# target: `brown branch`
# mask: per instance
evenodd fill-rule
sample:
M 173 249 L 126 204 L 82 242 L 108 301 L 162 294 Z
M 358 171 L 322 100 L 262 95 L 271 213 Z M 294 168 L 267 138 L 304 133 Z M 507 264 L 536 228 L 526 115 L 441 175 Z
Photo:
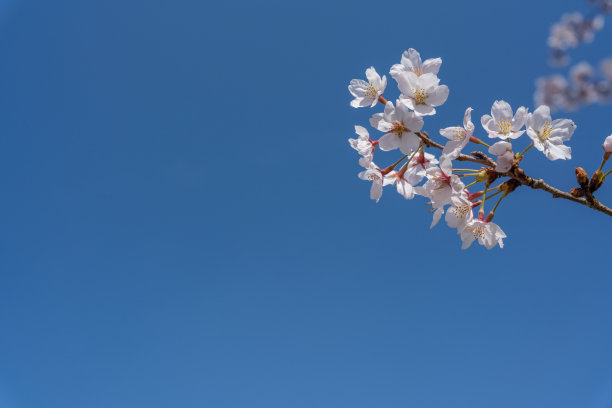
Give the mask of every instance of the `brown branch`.
M 548 184 L 543 179 L 534 179 L 526 175 L 523 170 L 518 167 L 514 167 L 511 171 L 504 173 L 500 173 L 501 176 L 509 177 L 528 187 L 549 192 L 555 198 L 563 198 L 591 208 L 607 215 L 612 216 L 612 209 L 602 204 L 595 198 L 591 196 L 587 198 L 575 197 L 571 194 L 558 189 Z M 496 165 L 495 161 L 484 154 L 480 152 L 472 152 L 472 155 L 477 157 L 462 154 L 455 160 L 462 161 L 468 161 L 480 164 L 494 168 Z M 438 148 L 442 150 L 443 146 L 432 140 L 426 132 L 416 132 L 416 134 L 423 142 L 425 146 Z
M 518 181 L 523 185 L 536 189 L 547 191 L 555 198 L 563 198 L 586 206 L 610 216 L 612 216 L 612 209 L 602 204 L 595 198 L 591 196 L 591 200 L 584 198 L 575 197 L 571 194 L 558 189 L 548 184 L 543 179 L 534 179 L 524 174 L 523 170 L 517 167 L 512 171 L 502 174 L 505 176 L 510 177 Z

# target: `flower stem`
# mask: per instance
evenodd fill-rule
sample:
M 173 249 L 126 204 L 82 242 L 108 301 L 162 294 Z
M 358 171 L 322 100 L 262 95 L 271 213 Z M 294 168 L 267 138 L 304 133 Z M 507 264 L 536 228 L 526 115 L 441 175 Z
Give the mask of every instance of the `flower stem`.
M 465 190 L 466 189 L 478 183 L 479 183 L 479 181 L 475 181 L 465 186 Z
M 604 154 L 601 165 L 600 164 L 599 170 L 601 171 L 603 168 L 609 157 L 609 155 Z
M 520 160 L 521 158 L 522 160 L 522 158 L 526 152 L 534 146 L 534 144 L 532 141 L 531 143 L 524 151 L 519 154 L 517 158 Z
M 481 206 L 478 214 L 478 218 L 481 220 L 485 219 L 484 218 L 484 205 L 487 198 L 486 197 L 486 193 L 487 193 L 489 189 L 489 185 L 487 184 L 484 189 L 481 201 Z
M 412 159 L 419 151 L 423 146 L 423 142 L 421 141 L 419 146 L 410 156 L 407 161 L 402 167 L 399 172 L 401 177 L 405 173 L 409 164 Z
M 501 193 L 502 191 L 500 190 L 495 193 L 485 198 L 487 199 L 487 200 Z
M 508 194 L 503 194 L 498 200 L 491 212 L 491 213 L 495 213 L 496 210 L 500 203 L 507 195 Z

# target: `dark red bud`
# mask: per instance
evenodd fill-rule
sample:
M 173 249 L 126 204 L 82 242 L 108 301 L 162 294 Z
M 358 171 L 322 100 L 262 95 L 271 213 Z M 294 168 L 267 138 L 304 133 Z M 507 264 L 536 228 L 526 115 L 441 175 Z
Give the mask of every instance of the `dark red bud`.
M 592 176 L 589 184 L 589 188 L 591 192 L 593 192 L 600 188 L 603 183 L 605 179 L 605 175 L 601 170 L 597 170 Z
M 570 194 L 575 197 L 583 197 L 584 195 L 584 191 L 580 188 L 573 188 L 570 190 Z
M 588 185 L 589 181 L 589 177 L 585 170 L 581 167 L 577 167 L 576 169 L 575 167 L 576 178 L 579 185 L 584 189 Z

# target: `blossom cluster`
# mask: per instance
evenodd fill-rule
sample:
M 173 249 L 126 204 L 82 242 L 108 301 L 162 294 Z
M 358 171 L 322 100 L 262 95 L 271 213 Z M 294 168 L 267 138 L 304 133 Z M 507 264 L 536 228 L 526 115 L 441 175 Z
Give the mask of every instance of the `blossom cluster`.
M 598 10 L 603 13 L 608 13 L 612 12 L 612 0 L 588 0 L 588 3 Z
M 559 22 L 552 25 L 547 42 L 551 53 L 551 63 L 560 66 L 569 64 L 569 57 L 567 53 L 570 48 L 575 48 L 584 43 L 589 43 L 593 41 L 596 32 L 602 29 L 604 25 L 604 17 L 600 13 L 593 16 L 585 16 L 579 12 L 565 13 Z M 608 8 L 602 6 L 602 10 Z
M 359 178 L 370 182 L 370 198 L 378 202 L 387 186 L 395 187 L 396 191 L 407 200 L 420 196 L 426 198 L 433 214 L 432 228 L 444 217 L 446 223 L 460 235 L 463 249 L 468 248 L 475 241 L 489 249 L 497 245 L 502 246 L 506 234 L 492 220 L 501 201 L 522 184 L 516 179 L 522 170 L 517 166 L 527 151 L 534 147 L 550 160 L 571 159 L 571 148 L 565 144 L 573 136 L 576 126 L 570 119 L 552 119 L 549 106 L 540 105 L 532 112 L 522 106 L 513 111 L 509 103 L 501 100 L 494 101 L 490 114 L 481 115 L 480 123 L 492 144 L 475 137 L 476 127 L 472 121 L 473 108 L 467 107 L 461 125 L 448 127 L 438 130 L 444 144 L 434 141 L 424 129 L 427 118 L 446 102 L 449 95 L 449 87 L 440 84 L 438 76 L 442 61 L 439 57 L 423 61 L 417 50 L 409 49 L 403 53 L 400 63 L 392 66 L 389 73 L 396 83 L 400 94 L 394 103 L 383 96 L 387 86 L 386 75 L 381 77 L 372 66 L 365 71 L 367 80 L 353 79 L 348 88 L 353 97 L 350 106 L 357 108 L 384 105 L 383 111 L 374 113 L 369 120 L 370 126 L 382 136 L 375 137 L 363 126 L 355 126 L 356 138 L 349 139 L 350 146 L 359 153 L 359 165 L 365 169 L 358 174 Z M 389 166 L 378 166 L 380 154 L 395 150 L 401 151 L 402 157 Z M 480 152 L 462 153 L 469 143 L 487 148 L 488 154 L 495 156 L 495 160 Z M 513 146 L 524 134 L 531 143 L 519 154 Z M 466 162 L 482 166 L 477 168 L 458 168 L 455 162 Z M 497 202 L 489 212 L 484 211 L 488 200 L 499 195 Z M 424 150 L 434 147 L 441 150 L 439 157 Z
M 536 104 L 541 104 L 550 106 L 554 110 L 561 110 L 572 111 L 576 110 L 582 106 L 597 103 L 608 103 L 612 98 L 612 58 L 608 58 L 599 63 L 599 73 L 588 62 L 582 62 L 575 65 L 571 68 L 568 79 L 560 74 L 539 78 L 536 82 L 536 90 L 534 97 Z

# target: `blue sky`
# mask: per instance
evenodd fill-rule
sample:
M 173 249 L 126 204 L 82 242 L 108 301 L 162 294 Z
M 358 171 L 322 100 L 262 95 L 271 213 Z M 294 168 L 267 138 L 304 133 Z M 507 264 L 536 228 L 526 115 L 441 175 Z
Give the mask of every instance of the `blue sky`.
M 574 408 L 612 407 L 612 386 L 610 222 L 603 214 L 523 188 L 503 202 L 495 218 L 507 234 L 506 248 L 488 251 L 478 246 L 462 252 L 456 233 L 441 225 L 430 232 L 430 219 L 422 200 L 407 201 L 388 193 L 378 205 L 368 199 L 368 184 L 358 179 L 357 156 L 346 144 L 355 124 L 366 125 L 371 111 L 350 109 L 347 83 L 372 65 L 384 73 L 411 46 L 427 57 L 443 57 L 440 78 L 451 89 L 448 101 L 425 125 L 429 131 L 460 123 L 466 106 L 474 107 L 474 119 L 487 112 L 495 98 L 531 107 L 535 78 L 558 71 L 548 68 L 545 44 L 549 26 L 567 11 L 587 9 L 582 1 L 361 2 L 232 2 L 107 0 L 102 2 L 15 0 L 0 7 L 0 111 L 0 187 L 0 404 L 1 408 L 265 407 Z M 533 150 L 523 163 L 526 171 L 566 190 L 574 186 L 573 167 L 581 165 L 590 172 L 599 165 L 602 139 L 612 132 L 611 106 L 593 106 L 564 116 L 576 121 L 572 162 L 549 162 Z M 593 43 L 571 53 L 574 59 L 596 62 L 607 55 L 612 32 L 608 26 Z M 604 186 L 597 197 L 612 204 L 612 186 Z

